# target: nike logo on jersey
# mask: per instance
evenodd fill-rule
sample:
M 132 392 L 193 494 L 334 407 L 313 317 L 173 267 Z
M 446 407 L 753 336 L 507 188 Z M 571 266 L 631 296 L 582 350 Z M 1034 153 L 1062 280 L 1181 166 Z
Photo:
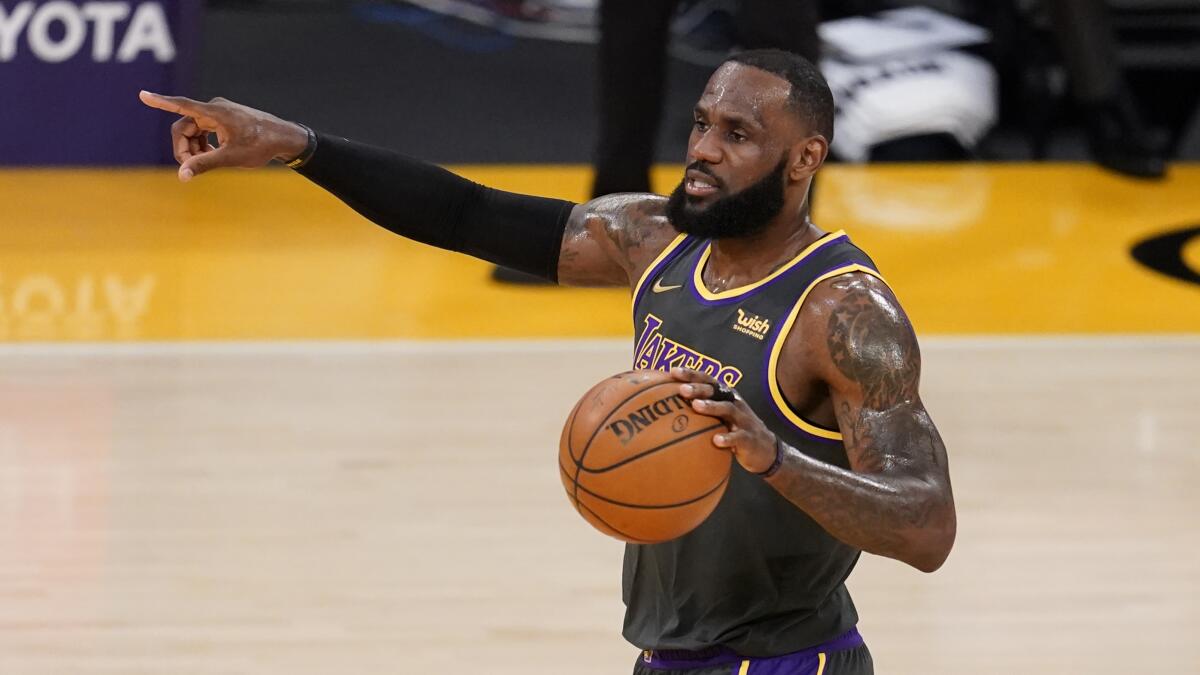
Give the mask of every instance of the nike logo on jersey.
M 668 286 L 663 286 L 660 278 L 655 283 L 652 288 L 653 293 L 660 293 L 681 288 L 683 284 Z

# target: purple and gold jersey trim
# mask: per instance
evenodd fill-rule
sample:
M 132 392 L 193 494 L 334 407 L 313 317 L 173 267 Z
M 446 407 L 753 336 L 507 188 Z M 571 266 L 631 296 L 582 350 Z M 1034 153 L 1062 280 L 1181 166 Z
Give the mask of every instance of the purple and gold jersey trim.
M 677 253 L 683 250 L 682 244 L 689 238 L 686 234 L 680 234 L 666 246 L 645 270 L 633 289 L 632 298 L 632 306 L 635 311 L 641 296 L 644 292 L 647 282 L 656 277 Z
M 849 238 L 842 229 L 825 235 L 807 247 L 788 262 L 767 276 L 757 282 L 715 293 L 709 290 L 703 281 L 703 271 L 711 253 L 712 241 L 705 245 L 693 269 L 691 289 L 695 297 L 703 304 L 723 303 L 738 299 L 767 286 L 794 268 L 811 255 L 823 247 L 837 241 Z
M 769 348 L 767 366 L 764 371 L 772 406 L 783 419 L 805 434 L 830 441 L 842 441 L 842 434 L 837 431 L 823 428 L 804 419 L 794 411 L 783 395 L 779 383 L 777 370 L 783 346 L 799 314 L 801 307 L 813 289 L 822 282 L 837 276 L 855 272 L 859 272 L 871 275 L 887 283 L 878 271 L 861 264 L 854 263 L 840 266 L 823 273 L 807 286 L 790 311 L 783 325 L 773 338 Z

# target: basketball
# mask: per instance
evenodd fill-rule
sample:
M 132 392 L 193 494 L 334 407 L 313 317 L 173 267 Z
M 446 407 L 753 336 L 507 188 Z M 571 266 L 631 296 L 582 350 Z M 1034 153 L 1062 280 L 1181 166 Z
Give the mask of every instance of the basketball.
M 679 393 L 680 383 L 665 372 L 638 370 L 620 373 L 595 385 L 581 398 L 568 417 L 561 436 L 559 458 L 560 475 L 570 501 L 586 521 L 605 534 L 632 543 L 658 543 L 682 536 L 704 521 L 722 498 L 730 475 L 732 454 L 713 445 L 712 437 L 726 426 L 718 419 L 697 413 Z

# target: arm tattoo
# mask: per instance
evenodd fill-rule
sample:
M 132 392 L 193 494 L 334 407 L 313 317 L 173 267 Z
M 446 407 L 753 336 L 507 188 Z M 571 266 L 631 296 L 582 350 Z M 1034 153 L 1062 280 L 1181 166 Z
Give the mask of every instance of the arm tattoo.
M 627 269 L 632 269 L 639 261 L 653 259 L 667 242 L 676 235 L 667 223 L 665 216 L 665 202 L 662 198 L 643 195 L 618 195 L 609 198 L 615 200 L 620 200 L 612 211 L 611 216 L 604 219 L 606 234 L 623 255 L 623 259 L 628 265 Z
M 920 354 L 910 323 L 890 296 L 884 294 L 876 282 L 852 277 L 833 281 L 834 301 L 830 306 L 826 342 L 832 362 L 844 380 L 842 388 L 859 390 L 860 395 L 835 395 L 837 418 L 853 471 L 820 462 L 789 447 L 785 453 L 785 469 L 769 482 L 839 539 L 857 548 L 900 559 L 923 569 L 935 568 L 948 552 L 954 529 L 954 514 L 943 442 L 918 396 Z
M 620 194 L 601 197 L 577 207 L 567 224 L 560 255 L 559 278 L 565 282 L 580 285 L 603 285 L 632 282 L 638 278 L 644 265 L 653 259 L 676 234 L 665 218 L 665 199 L 654 195 L 638 194 Z
M 849 455 L 859 458 L 862 470 L 874 473 L 885 471 L 895 459 L 887 454 L 890 448 L 904 448 L 903 439 L 885 437 L 899 430 L 893 426 L 910 426 L 904 422 L 912 414 L 887 414 L 897 407 L 909 406 L 918 401 L 920 354 L 911 325 L 897 307 L 858 280 L 834 282 L 833 288 L 844 292 L 830 314 L 827 335 L 827 344 L 833 363 L 847 380 L 862 388 L 862 402 L 858 411 L 853 411 L 848 401 L 843 401 L 836 412 Z
M 612 260 L 606 256 L 595 256 L 592 236 L 588 226 L 588 212 L 577 206 L 568 221 L 563 237 L 558 264 L 558 276 L 560 283 L 584 286 L 605 285 L 617 282 L 616 273 L 621 272 Z
M 882 408 L 892 402 L 914 400 L 917 396 L 920 354 L 911 325 L 892 303 L 872 295 L 879 292 L 866 288 L 860 281 L 834 282 L 834 289 L 844 289 L 844 294 L 835 307 L 829 319 L 827 342 L 833 362 L 846 377 L 862 386 L 865 407 Z

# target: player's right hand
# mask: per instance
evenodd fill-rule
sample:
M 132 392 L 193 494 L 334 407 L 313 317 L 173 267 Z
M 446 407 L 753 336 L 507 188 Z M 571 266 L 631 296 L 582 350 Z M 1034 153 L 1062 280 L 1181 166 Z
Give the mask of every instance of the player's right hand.
M 147 91 L 140 91 L 139 99 L 148 106 L 182 115 L 171 127 L 174 156 L 180 164 L 179 179 L 185 183 L 196 175 L 222 167 L 258 168 L 275 159 L 287 161 L 299 156 L 307 146 L 307 132 L 300 125 L 283 120 L 270 114 L 221 98 L 215 98 L 206 103 L 182 97 L 158 95 Z M 208 139 L 211 133 L 216 133 L 218 145 L 214 148 Z

